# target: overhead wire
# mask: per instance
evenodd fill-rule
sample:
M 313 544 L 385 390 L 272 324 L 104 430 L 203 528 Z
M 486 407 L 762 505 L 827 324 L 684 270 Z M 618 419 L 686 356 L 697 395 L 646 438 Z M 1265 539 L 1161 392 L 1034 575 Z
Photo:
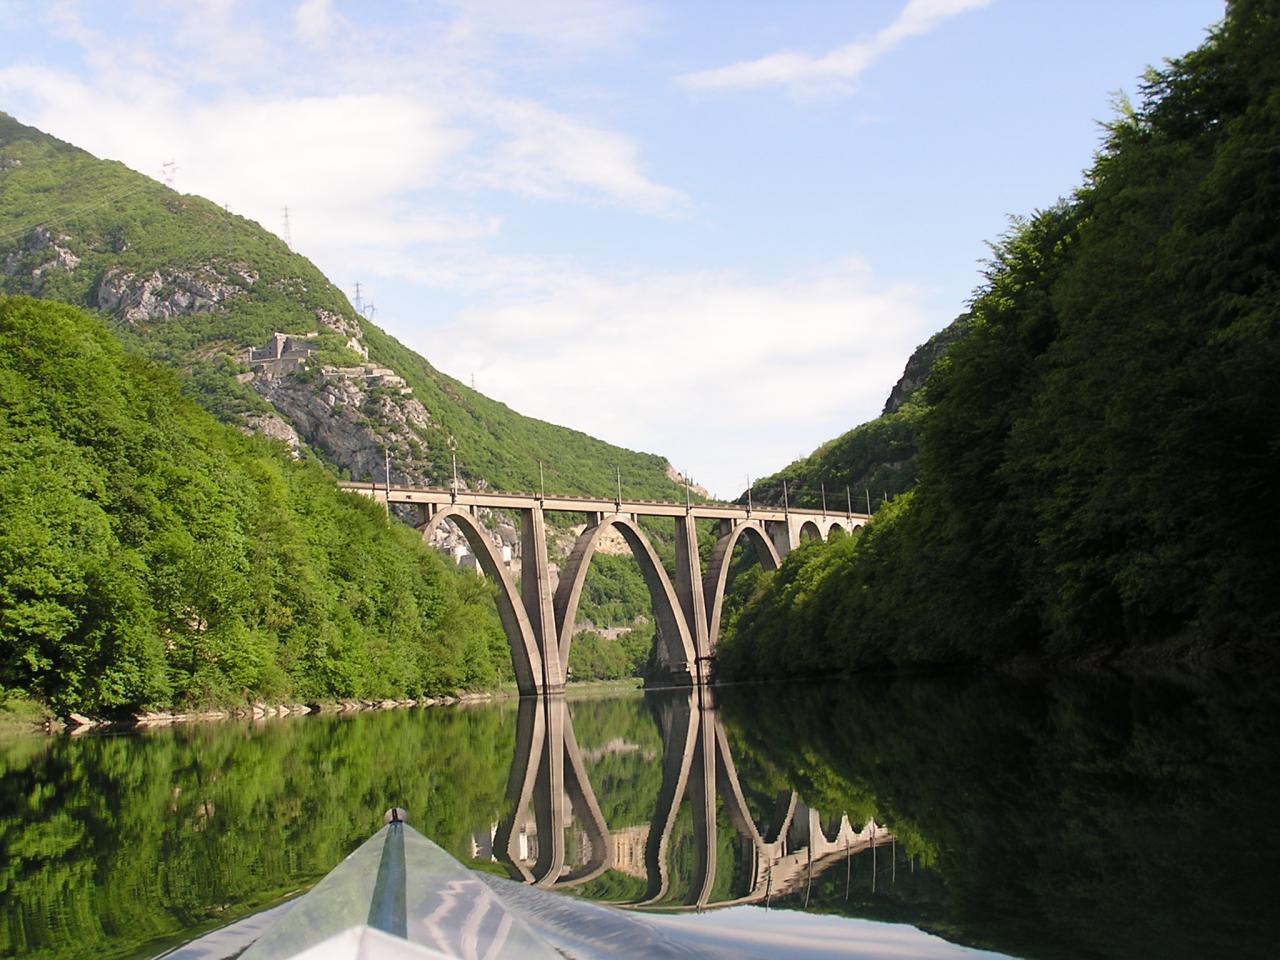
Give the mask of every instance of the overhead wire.
M 0 235 L 0 244 L 5 244 L 21 238 L 40 228 L 47 228 L 63 224 L 72 219 L 120 200 L 149 188 L 152 184 L 149 182 L 132 186 L 113 194 L 75 208 L 59 216 L 25 226 L 19 229 Z

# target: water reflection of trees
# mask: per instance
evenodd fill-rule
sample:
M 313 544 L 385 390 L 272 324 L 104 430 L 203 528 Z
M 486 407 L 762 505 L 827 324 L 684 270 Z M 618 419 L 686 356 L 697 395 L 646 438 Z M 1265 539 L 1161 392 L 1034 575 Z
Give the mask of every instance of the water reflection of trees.
M 0 956 L 66 960 L 136 956 L 142 947 L 224 924 L 314 883 L 377 829 L 390 796 L 415 812 L 415 824 L 459 857 L 468 855 L 473 818 L 499 816 L 503 781 L 511 757 L 514 709 L 417 712 L 388 711 L 343 718 L 324 716 L 250 726 L 232 723 L 171 728 L 140 735 L 37 739 L 0 743 Z
M 1035 958 L 1274 957 L 1277 928 L 1273 880 L 1280 868 L 1280 828 L 1274 815 L 1280 772 L 1273 759 L 1280 730 L 1280 703 L 1269 681 L 1235 678 L 1218 684 L 1145 678 L 1079 678 L 1013 681 L 1008 678 L 873 680 L 854 687 L 744 688 L 724 691 L 720 707 L 739 753 L 762 758 L 817 807 L 825 804 L 872 805 L 932 868 L 898 876 L 895 898 L 872 897 L 856 882 L 852 901 L 834 870 L 813 883 L 809 908 L 913 922 L 953 940 Z
M 53 960 L 139 956 L 145 946 L 228 922 L 314 882 L 373 832 L 391 799 L 409 810 L 413 824 L 461 860 L 594 899 L 667 910 L 744 901 L 911 922 L 958 940 L 1030 957 L 1267 956 L 1274 943 L 1273 879 L 1280 867 L 1274 799 L 1280 792 L 1274 757 L 1280 714 L 1264 684 L 1218 691 L 1145 682 L 1031 683 L 913 680 L 837 688 L 744 688 L 719 690 L 717 710 L 689 692 L 610 701 L 510 703 L 463 710 L 380 713 L 164 730 L 145 735 L 32 740 L 0 744 L 0 955 Z M 859 847 L 857 824 L 890 824 L 894 838 Z

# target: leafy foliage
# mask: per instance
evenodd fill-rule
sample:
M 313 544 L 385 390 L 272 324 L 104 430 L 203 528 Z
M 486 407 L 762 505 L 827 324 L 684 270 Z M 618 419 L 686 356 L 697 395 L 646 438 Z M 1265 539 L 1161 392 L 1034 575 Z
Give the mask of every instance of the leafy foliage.
M 1280 7 L 1272 0 L 1241 0 L 1201 48 L 1147 76 L 1141 106 L 1117 118 L 1085 184 L 1074 197 L 1021 222 L 996 247 L 964 338 L 952 346 L 929 381 L 916 428 L 921 479 L 859 539 L 795 554 L 746 615 L 722 658 L 730 673 L 806 673 L 880 665 L 997 662 L 1023 657 L 1069 660 L 1124 659 L 1275 663 L 1280 620 L 1274 585 L 1280 578 L 1280 336 L 1280 171 L 1274 146 L 1280 138 Z
M 618 555 L 598 552 L 591 560 L 579 605 L 578 622 L 587 621 L 597 626 L 630 625 L 639 617 L 652 617 L 652 608 L 649 593 L 635 560 L 630 554 Z
M 317 463 L 293 463 L 279 445 L 243 437 L 183 398 L 173 375 L 124 351 L 99 322 L 70 307 L 11 296 L 0 303 L 0 684 L 38 695 L 62 709 L 98 709 L 156 704 L 227 702 L 264 697 L 301 700 L 354 696 L 400 696 L 494 683 L 509 670 L 509 655 L 486 583 L 457 572 L 368 500 L 337 492 L 331 474 Z
M 653 655 L 656 632 L 654 621 L 642 619 L 615 639 L 610 639 L 596 631 L 586 630 L 575 634 L 570 651 L 569 669 L 572 680 L 608 680 L 646 676 Z

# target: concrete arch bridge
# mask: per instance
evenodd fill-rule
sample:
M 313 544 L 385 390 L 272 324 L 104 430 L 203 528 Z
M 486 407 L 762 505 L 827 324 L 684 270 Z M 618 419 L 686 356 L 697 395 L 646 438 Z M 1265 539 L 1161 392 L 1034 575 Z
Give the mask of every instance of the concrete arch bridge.
M 619 533 L 638 563 L 647 585 L 659 629 L 658 659 L 665 682 L 680 686 L 709 682 L 734 548 L 745 538 L 766 569 L 776 569 L 784 556 L 806 539 L 828 539 L 835 529 L 848 533 L 868 522 L 867 514 L 724 504 L 704 504 L 471 492 L 363 483 L 342 483 L 342 487 L 389 505 L 414 505 L 421 509 L 420 530 L 428 538 L 447 520 L 461 530 L 484 573 L 498 585 L 500 615 L 511 650 L 518 687 L 523 696 L 563 692 L 577 611 L 589 564 L 607 530 Z M 520 582 L 517 586 L 479 519 L 481 509 L 500 510 L 519 515 L 522 560 Z M 547 547 L 546 514 L 556 512 L 586 514 L 587 526 L 575 543 L 554 590 Z M 638 521 L 645 517 L 669 518 L 675 522 L 676 577 L 669 577 Z M 704 571 L 698 549 L 697 522 L 710 519 L 719 523 L 719 538 Z

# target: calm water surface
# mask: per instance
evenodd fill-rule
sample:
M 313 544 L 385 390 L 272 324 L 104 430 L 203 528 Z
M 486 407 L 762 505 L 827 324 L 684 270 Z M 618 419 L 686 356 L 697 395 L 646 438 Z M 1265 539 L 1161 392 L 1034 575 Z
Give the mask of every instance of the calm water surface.
M 714 694 L 658 693 L 618 699 L 516 703 L 170 728 L 139 734 L 0 741 L 0 955 L 27 958 L 148 957 L 305 890 L 377 829 L 386 806 L 404 806 L 415 826 L 469 866 L 568 895 L 666 915 L 657 922 L 683 942 L 784 957 L 962 956 L 965 946 L 1021 958 L 1276 956 L 1280 870 L 1276 700 L 1265 688 L 1210 690 L 1163 683 L 898 680 L 842 686 L 728 688 Z

